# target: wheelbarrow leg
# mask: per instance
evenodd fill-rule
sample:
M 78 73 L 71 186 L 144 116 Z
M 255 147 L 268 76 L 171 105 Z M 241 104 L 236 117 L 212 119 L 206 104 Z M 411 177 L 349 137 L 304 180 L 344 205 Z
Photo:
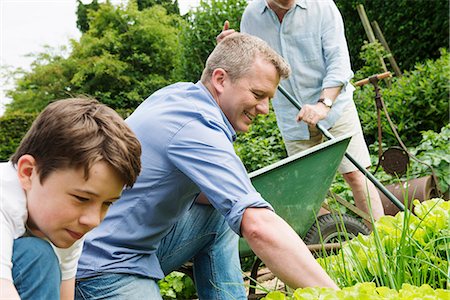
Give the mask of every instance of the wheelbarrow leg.
M 256 257 L 256 258 L 252 266 L 250 277 L 249 293 L 248 298 L 249 299 L 254 299 L 255 291 L 255 287 L 252 283 L 251 285 L 251 279 L 255 280 L 256 282 L 259 266 L 260 266 L 262 262 L 260 258 Z

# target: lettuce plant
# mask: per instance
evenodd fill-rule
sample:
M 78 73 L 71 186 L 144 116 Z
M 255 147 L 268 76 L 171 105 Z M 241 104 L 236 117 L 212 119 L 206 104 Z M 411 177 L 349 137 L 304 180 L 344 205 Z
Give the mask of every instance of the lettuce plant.
M 374 231 L 368 236 L 360 235 L 344 245 L 338 254 L 318 259 L 319 263 L 323 266 L 341 288 L 351 286 L 361 282 L 372 282 L 379 286 L 384 286 L 398 290 L 406 283 L 416 286 L 427 284 L 433 288 L 448 288 L 449 276 L 450 244 L 450 202 L 439 199 L 432 199 L 424 202 L 414 201 L 414 214 L 407 211 L 398 213 L 395 217 L 391 216 L 382 217 L 375 225 Z

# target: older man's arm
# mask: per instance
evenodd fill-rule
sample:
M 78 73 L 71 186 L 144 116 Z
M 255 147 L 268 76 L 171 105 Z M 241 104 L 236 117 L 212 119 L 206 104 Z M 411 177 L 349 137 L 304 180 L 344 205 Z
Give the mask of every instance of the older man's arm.
M 317 262 L 304 243 L 293 229 L 281 218 L 269 209 L 261 208 L 247 208 L 244 213 L 241 224 L 241 232 L 255 253 L 277 277 L 292 288 L 307 287 L 329 287 L 335 289 L 339 289 L 335 283 L 322 268 Z

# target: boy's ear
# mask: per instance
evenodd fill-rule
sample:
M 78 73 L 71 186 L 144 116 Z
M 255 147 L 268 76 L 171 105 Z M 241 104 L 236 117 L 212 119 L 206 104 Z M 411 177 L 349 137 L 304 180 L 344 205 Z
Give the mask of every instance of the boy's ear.
M 33 178 L 33 176 L 37 174 L 37 172 L 33 172 L 33 171 L 37 171 L 37 167 L 35 158 L 31 155 L 27 154 L 20 157 L 17 163 L 17 169 L 19 180 L 23 189 L 28 191 L 31 187 L 31 183 Z

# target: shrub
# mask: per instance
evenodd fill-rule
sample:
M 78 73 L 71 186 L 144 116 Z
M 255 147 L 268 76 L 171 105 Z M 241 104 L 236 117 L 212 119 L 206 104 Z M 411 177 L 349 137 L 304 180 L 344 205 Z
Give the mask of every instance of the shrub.
M 422 1 L 400 0 L 385 0 L 381 1 L 365 0 L 335 0 L 336 4 L 342 13 L 345 25 L 347 40 L 352 63 L 354 71 L 360 69 L 363 63 L 358 57 L 358 54 L 363 41 L 368 39 L 365 32 L 356 8 L 357 4 L 363 4 L 368 17 L 370 21 L 377 21 L 390 48 L 397 62 L 402 70 L 410 70 L 417 62 L 421 62 L 427 59 L 435 59 L 439 57 L 439 48 L 449 46 L 449 1 L 445 0 Z
M 30 127 L 32 123 L 36 116 L 36 114 L 27 114 L 15 113 L 0 118 L 0 161 L 7 161 L 14 152 L 19 145 L 21 140 Z
M 403 141 L 408 146 L 416 146 L 420 140 L 421 136 L 420 132 L 428 130 L 438 131 L 443 126 L 448 123 L 448 101 L 450 90 L 450 68 L 449 53 L 442 48 L 440 58 L 434 61 L 429 59 L 424 63 L 416 64 L 414 70 L 407 72 L 400 78 L 393 78 L 391 87 L 382 89 L 381 93 L 387 110 Z M 369 144 L 373 143 L 377 136 L 377 116 L 374 98 L 375 94 L 373 86 L 369 84 L 355 91 L 354 97 L 365 136 Z M 382 111 L 383 142 L 389 145 L 398 144 Z M 385 87 L 381 81 L 380 87 Z
M 89 29 L 81 37 L 79 41 L 71 40 L 71 50 L 66 59 L 63 54 L 42 53 L 37 55 L 30 72 L 23 72 L 23 76 L 17 79 L 15 89 L 7 91 L 7 96 L 12 98 L 12 102 L 6 105 L 6 114 L 17 111 L 28 112 L 39 112 L 49 103 L 54 100 L 79 95 L 89 95 L 114 108 L 135 108 L 149 95 L 155 91 L 176 81 L 174 70 L 179 63 L 180 54 L 179 33 L 184 23 L 180 16 L 167 14 L 166 10 L 158 5 L 139 11 L 135 1 L 130 1 L 127 7 L 117 7 L 109 2 L 103 3 L 89 14 Z
M 287 156 L 284 144 L 276 122 L 276 118 L 274 113 L 271 109 L 270 115 L 266 116 L 260 115 L 255 119 L 248 132 L 239 134 L 234 144 L 234 147 L 236 152 L 243 162 L 248 172 L 251 172 L 273 163 Z

